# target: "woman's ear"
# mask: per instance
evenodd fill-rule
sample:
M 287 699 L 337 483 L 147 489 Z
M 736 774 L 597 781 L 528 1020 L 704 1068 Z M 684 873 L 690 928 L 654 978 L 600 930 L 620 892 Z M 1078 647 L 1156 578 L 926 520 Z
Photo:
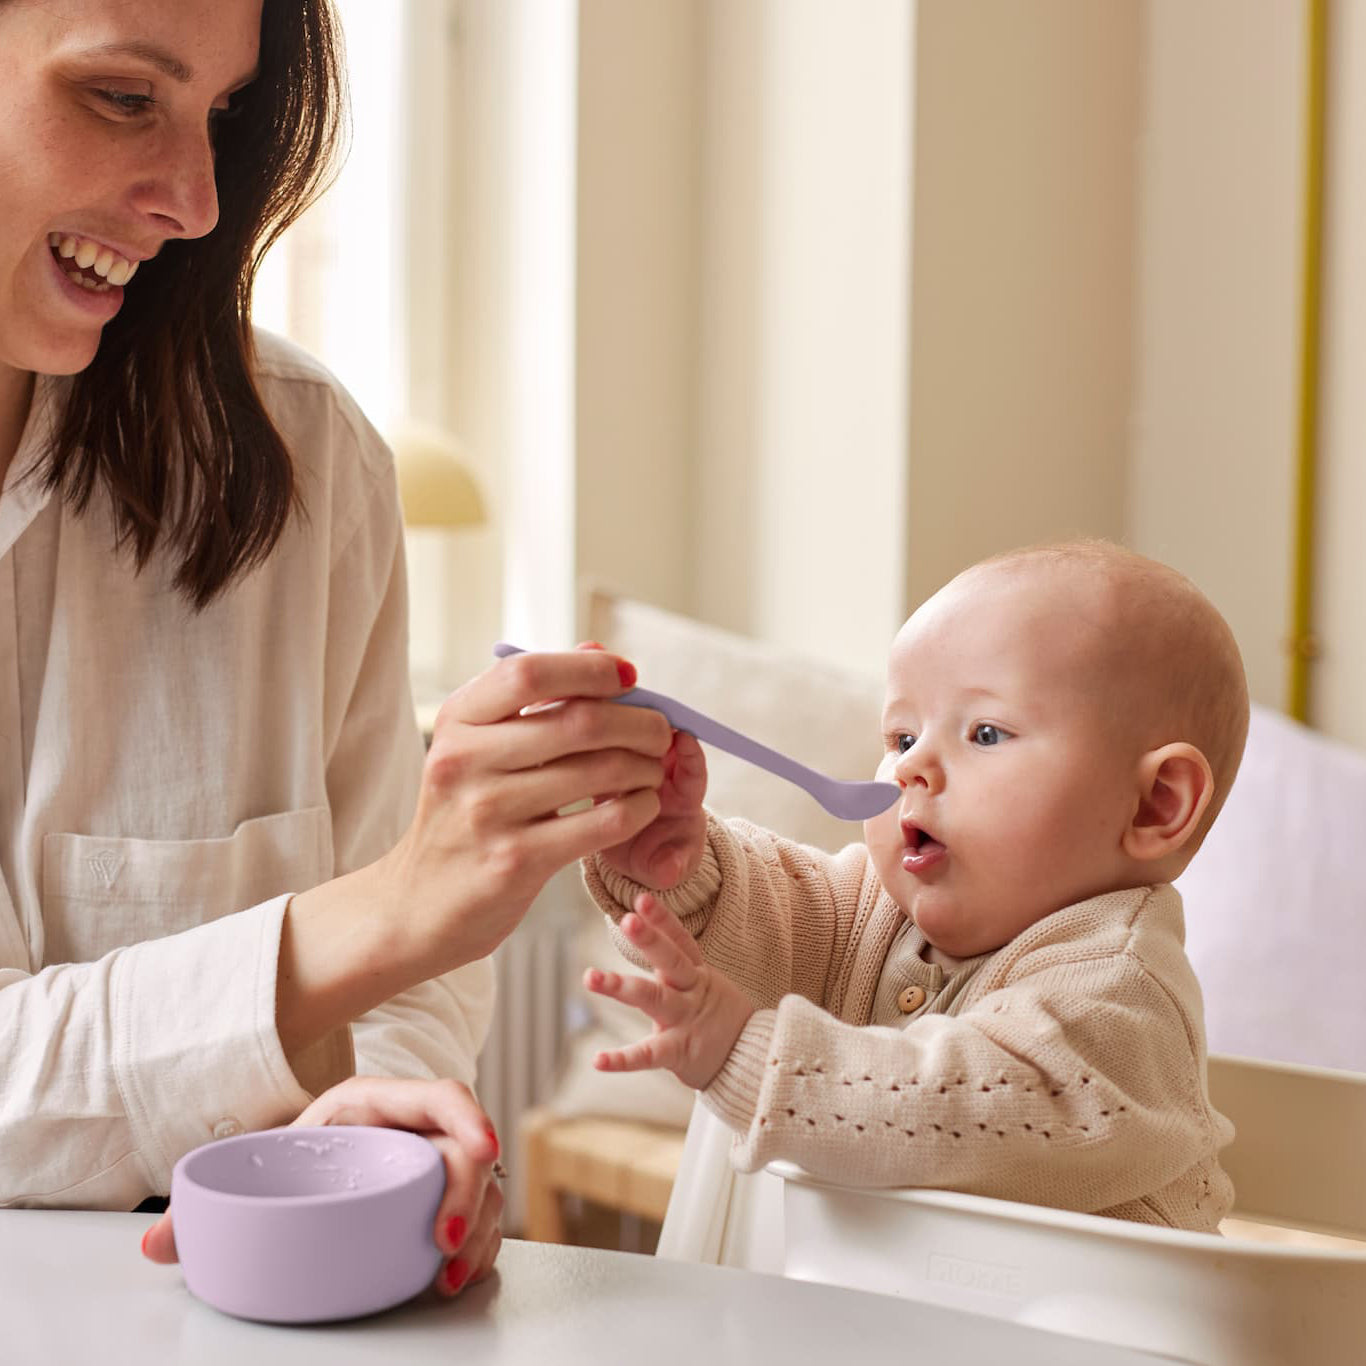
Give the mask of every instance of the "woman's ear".
M 1130 857 L 1143 861 L 1157 860 L 1178 851 L 1194 834 L 1213 794 L 1213 775 L 1208 761 L 1200 750 L 1188 743 L 1178 741 L 1147 752 L 1139 762 L 1139 798 L 1136 809 L 1122 838 L 1122 847 Z

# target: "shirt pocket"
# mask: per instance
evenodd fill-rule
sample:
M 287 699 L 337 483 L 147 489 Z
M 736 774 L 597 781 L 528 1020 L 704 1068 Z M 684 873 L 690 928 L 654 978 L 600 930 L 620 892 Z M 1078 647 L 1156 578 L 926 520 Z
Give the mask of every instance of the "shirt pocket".
M 44 964 L 92 961 L 116 948 L 176 933 L 289 892 L 306 890 L 331 876 L 333 857 L 330 812 L 324 806 L 260 817 L 242 822 L 229 837 L 187 840 L 154 840 L 53 833 L 43 839 L 43 884 Z

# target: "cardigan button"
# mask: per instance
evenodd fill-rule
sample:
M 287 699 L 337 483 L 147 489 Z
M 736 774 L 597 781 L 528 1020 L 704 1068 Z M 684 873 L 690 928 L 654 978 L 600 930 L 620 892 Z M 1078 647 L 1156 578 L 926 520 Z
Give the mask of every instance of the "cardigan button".
M 903 1014 L 909 1014 L 919 1009 L 926 1002 L 926 993 L 924 989 L 916 984 L 905 988 L 898 994 L 897 1003 L 899 1008 Z

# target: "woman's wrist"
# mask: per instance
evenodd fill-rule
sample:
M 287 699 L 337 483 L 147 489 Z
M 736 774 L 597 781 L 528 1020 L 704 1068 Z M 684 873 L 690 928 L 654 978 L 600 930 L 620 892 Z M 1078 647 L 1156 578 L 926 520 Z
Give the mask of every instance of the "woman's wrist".
M 404 926 L 380 861 L 291 897 L 282 925 L 276 988 L 276 1028 L 287 1057 L 303 1052 L 331 1032 L 351 1022 L 378 1005 L 441 970 L 430 966 L 409 925 Z

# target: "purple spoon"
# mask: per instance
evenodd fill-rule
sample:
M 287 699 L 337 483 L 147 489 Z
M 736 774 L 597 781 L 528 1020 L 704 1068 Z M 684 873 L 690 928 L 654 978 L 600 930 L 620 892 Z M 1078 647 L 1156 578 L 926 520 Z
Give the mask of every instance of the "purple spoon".
M 637 687 L 612 700 L 618 703 L 660 711 L 675 729 L 686 731 L 703 741 L 787 780 L 807 791 L 830 813 L 844 820 L 864 820 L 885 810 L 901 797 L 898 785 L 879 781 L 841 780 L 816 771 L 666 695 Z M 493 653 L 500 658 L 524 652 L 521 648 L 501 641 L 494 646 Z

